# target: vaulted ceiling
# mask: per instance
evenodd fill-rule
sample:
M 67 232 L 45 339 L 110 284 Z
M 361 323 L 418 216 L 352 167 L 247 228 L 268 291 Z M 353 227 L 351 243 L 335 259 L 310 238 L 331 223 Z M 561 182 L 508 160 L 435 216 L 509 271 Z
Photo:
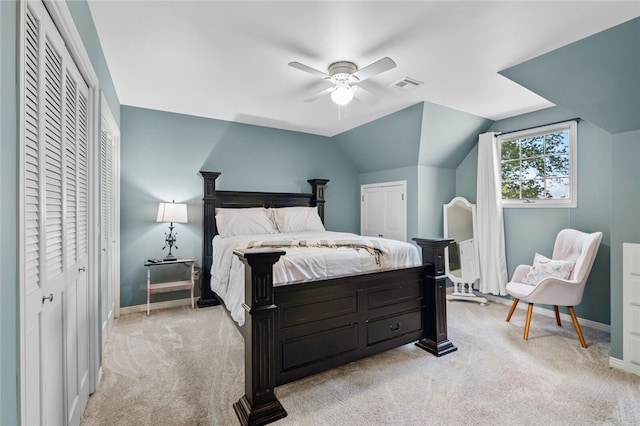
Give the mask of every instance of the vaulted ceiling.
M 613 134 L 636 130 L 640 130 L 640 17 L 512 67 L 501 72 L 505 76 L 586 120 Z
M 484 119 L 496 120 L 548 107 L 555 103 L 553 95 L 533 91 L 503 76 L 499 72 L 639 16 L 639 2 L 593 1 L 520 2 L 400 1 L 315 1 L 124 1 L 88 0 L 89 4 L 120 102 L 127 105 L 329 136 L 338 134 L 423 101 Z M 361 86 L 381 98 L 373 105 L 354 100 L 342 111 L 325 96 L 314 102 L 303 102 L 307 98 L 328 87 L 325 81 L 286 65 L 293 60 L 325 72 L 332 62 L 346 59 L 362 67 L 386 56 L 391 57 L 398 66 L 363 82 Z M 405 91 L 392 85 L 406 76 L 425 83 L 421 86 Z

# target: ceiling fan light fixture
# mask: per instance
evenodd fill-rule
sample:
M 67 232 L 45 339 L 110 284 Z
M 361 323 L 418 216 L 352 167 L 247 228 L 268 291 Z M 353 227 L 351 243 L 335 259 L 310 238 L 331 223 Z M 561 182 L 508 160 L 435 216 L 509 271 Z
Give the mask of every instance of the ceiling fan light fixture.
M 340 106 L 348 104 L 353 98 L 353 91 L 352 87 L 348 84 L 338 84 L 335 89 L 331 93 L 331 98 L 333 102 Z

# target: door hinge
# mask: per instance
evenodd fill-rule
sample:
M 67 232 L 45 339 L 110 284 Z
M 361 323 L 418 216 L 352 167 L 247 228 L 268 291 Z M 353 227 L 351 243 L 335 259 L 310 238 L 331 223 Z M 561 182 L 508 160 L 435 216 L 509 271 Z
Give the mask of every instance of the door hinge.
M 402 201 L 404 201 L 404 193 L 402 193 Z

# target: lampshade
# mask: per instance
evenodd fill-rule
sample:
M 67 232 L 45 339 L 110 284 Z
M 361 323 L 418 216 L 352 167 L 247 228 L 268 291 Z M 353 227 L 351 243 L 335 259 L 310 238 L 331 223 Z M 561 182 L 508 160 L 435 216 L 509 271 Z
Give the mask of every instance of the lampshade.
M 349 84 L 344 83 L 336 85 L 336 89 L 331 92 L 331 99 L 338 105 L 345 105 L 351 101 L 353 97 L 353 91 Z
M 187 205 L 180 203 L 160 203 L 159 205 L 157 217 L 157 222 L 188 223 L 187 212 Z

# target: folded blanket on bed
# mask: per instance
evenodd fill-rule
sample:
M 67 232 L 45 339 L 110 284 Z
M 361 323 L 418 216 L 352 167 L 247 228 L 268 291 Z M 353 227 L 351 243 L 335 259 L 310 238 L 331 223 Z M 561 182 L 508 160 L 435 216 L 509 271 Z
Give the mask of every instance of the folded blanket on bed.
M 315 247 L 336 248 L 352 248 L 356 250 L 363 249 L 370 253 L 375 258 L 376 264 L 381 265 L 380 258 L 381 254 L 388 253 L 388 248 L 378 240 L 340 240 L 318 239 L 295 239 L 293 240 L 257 241 L 249 241 L 246 248 L 302 248 L 307 247 L 311 248 Z

